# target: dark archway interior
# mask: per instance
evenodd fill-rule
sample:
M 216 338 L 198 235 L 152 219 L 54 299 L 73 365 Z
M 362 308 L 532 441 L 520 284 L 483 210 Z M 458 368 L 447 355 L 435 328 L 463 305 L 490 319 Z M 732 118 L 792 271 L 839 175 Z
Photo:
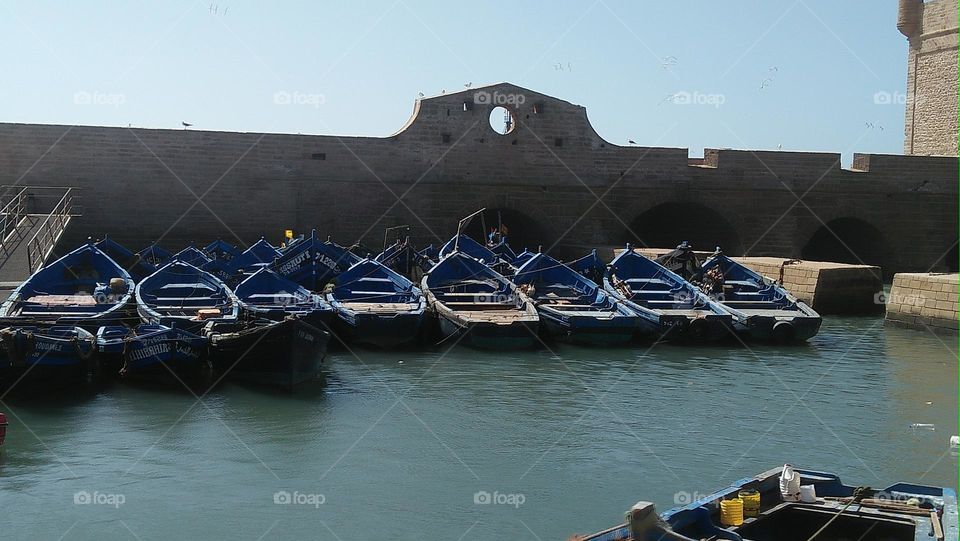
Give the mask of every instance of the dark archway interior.
M 712 251 L 718 246 L 728 255 L 742 255 L 743 247 L 735 228 L 721 215 L 708 207 L 697 204 L 673 202 L 662 204 L 652 208 L 637 217 L 630 225 L 630 229 L 627 233 L 629 241 L 637 245 L 655 248 L 672 248 L 687 240 L 695 250 Z
M 948 272 L 960 272 L 960 261 L 958 261 L 959 254 L 958 253 L 958 241 L 955 241 L 944 257 L 944 264 Z
M 819 228 L 801 250 L 801 258 L 808 260 L 856 264 L 862 263 L 882 266 L 888 257 L 888 251 L 882 234 L 877 228 L 862 220 L 848 217 L 836 219 Z
M 490 230 L 496 228 L 501 224 L 505 227 L 507 240 L 510 246 L 518 253 L 527 248 L 534 252 L 541 244 L 545 250 L 550 246 L 554 239 L 546 238 L 544 228 L 532 218 L 521 212 L 510 209 L 487 208 L 482 215 L 475 216 L 467 226 L 465 230 L 466 234 L 479 242 L 485 243 Z

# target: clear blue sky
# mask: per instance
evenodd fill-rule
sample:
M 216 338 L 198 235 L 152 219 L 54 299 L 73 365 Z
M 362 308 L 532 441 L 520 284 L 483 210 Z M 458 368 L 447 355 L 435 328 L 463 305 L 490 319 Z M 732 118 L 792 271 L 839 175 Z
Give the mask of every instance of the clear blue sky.
M 585 106 L 597 132 L 613 143 L 686 147 L 697 157 L 705 146 L 842 152 L 847 165 L 853 152 L 901 153 L 907 42 L 895 28 L 897 0 L 667 1 L 592 0 L 547 2 L 386 0 L 365 2 L 244 2 L 229 0 L 142 2 L 61 2 L 0 0 L 2 84 L 0 88 L 0 121 L 175 128 L 187 120 L 197 129 L 384 136 L 397 131 L 408 118 L 419 91 L 429 95 L 504 80 Z M 292 96 L 300 105 L 276 104 L 277 92 Z M 677 104 L 684 91 L 703 104 Z M 886 92 L 893 104 L 875 104 L 876 92 Z

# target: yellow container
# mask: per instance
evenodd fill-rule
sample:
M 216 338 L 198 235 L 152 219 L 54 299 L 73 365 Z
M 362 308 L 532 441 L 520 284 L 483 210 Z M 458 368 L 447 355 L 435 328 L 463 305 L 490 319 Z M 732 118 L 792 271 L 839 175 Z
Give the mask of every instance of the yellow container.
M 760 506 L 760 494 L 757 490 L 751 489 L 744 489 L 739 492 L 739 497 L 743 504 L 743 516 L 746 518 L 758 517 Z
M 721 514 L 721 524 L 724 526 L 740 526 L 743 522 L 743 502 L 739 499 L 733 499 L 729 500 L 723 500 L 720 502 Z

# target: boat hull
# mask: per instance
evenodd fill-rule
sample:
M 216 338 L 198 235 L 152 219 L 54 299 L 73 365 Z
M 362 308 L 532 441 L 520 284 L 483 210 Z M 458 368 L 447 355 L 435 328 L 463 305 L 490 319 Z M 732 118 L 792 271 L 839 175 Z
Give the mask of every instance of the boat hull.
M 98 335 L 98 345 L 103 361 L 104 366 L 117 367 L 117 374 L 126 380 L 157 381 L 173 381 L 192 386 L 209 383 L 212 378 L 212 372 L 207 353 L 207 339 L 179 328 L 162 327 L 157 329 L 148 329 L 135 333 L 123 335 L 124 328 L 103 328 Z
M 415 343 L 419 337 L 424 317 L 423 310 L 407 313 L 381 314 L 362 314 L 346 310 L 338 310 L 333 323 L 333 330 L 339 339 L 344 341 L 382 348 L 398 347 Z
M 4 371 L 8 384 L 23 380 L 38 381 L 56 381 L 90 383 L 99 377 L 99 360 L 93 335 L 80 328 L 63 328 L 53 327 L 48 329 L 26 327 L 22 328 L 7 328 L 0 332 L 0 347 L 2 351 Z
M 533 348 L 538 342 L 539 322 L 526 320 L 515 321 L 508 324 L 496 324 L 485 322 L 468 323 L 454 320 L 443 314 L 438 314 L 439 323 L 443 341 L 450 341 L 480 349 L 501 350 Z
M 211 334 L 211 357 L 215 372 L 234 379 L 289 388 L 318 377 L 330 337 L 329 333 L 295 318 L 289 318 L 282 321 L 255 325 L 235 332 L 219 333 L 215 331 Z
M 601 319 L 584 316 L 562 319 L 553 315 L 548 311 L 543 310 L 539 312 L 540 318 L 540 327 L 542 334 L 556 340 L 574 344 L 590 346 L 609 346 L 622 345 L 629 342 L 636 336 L 638 329 L 638 322 L 636 318 L 620 316 L 608 319 Z
M 822 318 L 798 316 L 790 317 L 749 316 L 735 323 L 735 330 L 746 338 L 752 341 L 777 343 L 784 344 L 805 342 L 817 334 L 822 323 Z

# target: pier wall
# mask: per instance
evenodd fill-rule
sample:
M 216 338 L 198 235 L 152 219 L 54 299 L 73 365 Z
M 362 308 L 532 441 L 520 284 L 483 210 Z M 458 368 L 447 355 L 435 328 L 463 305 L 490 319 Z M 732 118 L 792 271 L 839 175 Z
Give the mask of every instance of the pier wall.
M 410 120 L 396 134 L 385 137 L 351 137 L 0 123 L 0 183 L 80 187 L 83 213 L 70 228 L 65 243 L 108 234 L 135 249 L 157 239 L 171 248 L 220 237 L 243 246 L 266 234 L 276 241 L 285 228 L 307 233 L 312 227 L 344 244 L 359 240 L 377 249 L 385 227 L 408 223 L 417 244 L 438 243 L 451 236 L 460 217 L 487 206 L 487 226 L 499 213 L 515 248 L 543 246 L 565 257 L 564 247 L 606 245 L 671 246 L 682 239 L 708 251 L 718 244 L 730 255 L 775 256 L 879 265 L 885 272 L 943 270 L 956 263 L 957 218 L 957 158 L 856 154 L 851 169 L 840 168 L 840 154 L 707 149 L 702 159 L 690 157 L 687 149 L 616 145 L 603 139 L 590 124 L 584 107 L 507 83 L 417 100 Z M 502 136 L 490 127 L 491 97 L 512 97 L 513 131 Z
M 958 308 L 958 282 L 960 275 L 956 274 L 898 273 L 894 277 L 891 289 L 887 297 L 886 321 L 914 328 L 926 327 L 937 332 L 957 332 L 960 315 Z

